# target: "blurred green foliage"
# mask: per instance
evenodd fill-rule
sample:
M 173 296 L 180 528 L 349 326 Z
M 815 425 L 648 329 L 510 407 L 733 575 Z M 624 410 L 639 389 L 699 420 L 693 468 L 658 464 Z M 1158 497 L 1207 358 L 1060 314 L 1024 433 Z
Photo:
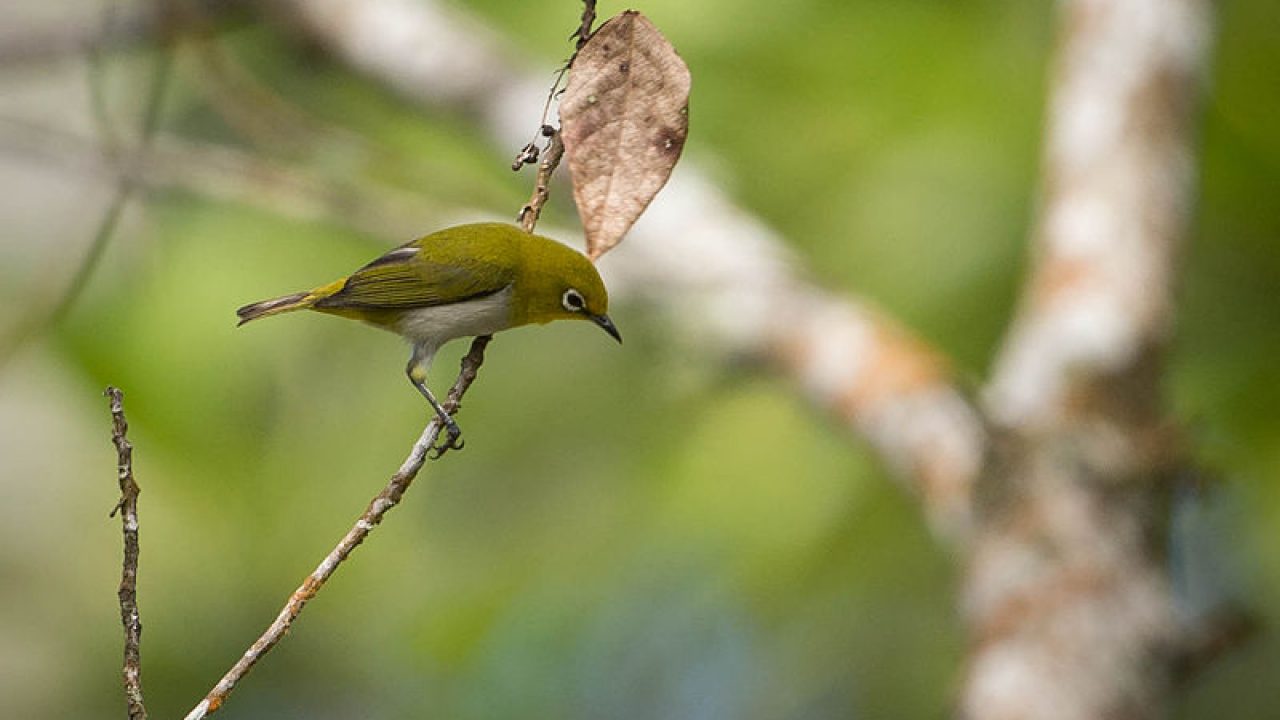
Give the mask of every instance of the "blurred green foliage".
M 931 541 L 912 502 L 864 449 L 800 402 L 790 388 L 745 369 L 708 368 L 641 307 L 616 312 L 628 342 L 621 351 L 587 328 L 551 326 L 501 335 L 461 415 L 469 448 L 427 468 L 406 500 L 317 599 L 285 643 L 235 693 L 227 718 L 930 718 L 945 715 L 963 657 L 953 561 Z M 150 194 L 144 224 L 128 224 L 71 316 L 0 369 L 0 484 L 7 494 L 0 594 L 0 716 L 98 718 L 122 706 L 118 685 L 119 631 L 113 601 L 119 529 L 104 517 L 114 498 L 103 385 L 124 387 L 142 488 L 144 684 L 154 716 L 184 713 L 240 653 L 398 465 L 428 414 L 401 374 L 406 352 L 397 338 L 328 317 L 295 316 L 235 330 L 233 309 L 247 301 L 331 280 L 378 253 L 389 241 L 175 191 Z M 1054 18 L 1050 7 L 1011 0 L 750 2 L 653 0 L 641 6 L 686 57 L 695 78 L 688 157 L 792 241 L 823 284 L 869 295 L 953 356 L 962 374 L 976 381 L 985 372 L 1019 287 L 1037 183 L 1037 157 Z M 1280 126 L 1280 16 L 1271 0 L 1223 0 L 1211 93 L 1205 109 L 1199 218 L 1188 253 L 1168 394 L 1208 466 L 1225 480 L 1203 494 L 1225 588 L 1280 624 L 1280 496 L 1274 478 L 1280 467 Z M 421 195 L 431 208 L 478 207 L 511 218 L 531 183 L 463 117 L 422 111 L 369 85 L 273 27 L 249 22 L 226 30 L 218 43 L 256 78 L 327 130 L 278 139 L 246 137 L 213 112 L 197 63 L 184 53 L 164 131 L 242 147 L 330 176 Z M 1179 718 L 1271 718 L 1280 702 L 1280 639 L 1269 633 L 1217 665 L 1180 703 Z M 552 75 L 578 4 L 480 0 L 469 4 Z M 446 349 L 432 374 L 434 388 L 450 382 L 463 346 Z M 18 271 L 0 272 L 7 304 L 35 291 Z M 118 84 L 145 65 L 145 52 L 112 56 Z M 561 196 L 552 217 L 574 217 Z M 49 264 L 65 238 L 48 238 Z M 403 239 L 434 229 L 405 227 Z M 602 17 L 624 8 L 602 2 Z

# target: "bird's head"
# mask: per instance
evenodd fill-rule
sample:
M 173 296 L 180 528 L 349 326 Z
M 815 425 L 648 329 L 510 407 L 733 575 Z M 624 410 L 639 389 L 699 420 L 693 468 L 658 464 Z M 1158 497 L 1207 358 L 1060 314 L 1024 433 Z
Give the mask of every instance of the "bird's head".
M 622 337 L 608 315 L 608 296 L 607 291 L 594 265 L 582 254 L 553 240 L 534 237 L 539 241 L 526 248 L 526 259 L 522 276 L 516 286 L 517 313 L 523 313 L 522 322 L 543 323 L 564 319 L 589 320 L 620 342 Z

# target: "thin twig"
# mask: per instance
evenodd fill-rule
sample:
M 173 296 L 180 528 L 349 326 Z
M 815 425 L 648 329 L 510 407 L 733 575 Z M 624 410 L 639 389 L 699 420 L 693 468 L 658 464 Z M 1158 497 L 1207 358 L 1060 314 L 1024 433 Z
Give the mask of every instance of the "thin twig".
M 518 220 L 525 231 L 531 234 L 549 197 L 549 187 L 550 179 L 559 164 L 564 152 L 564 148 L 559 131 L 549 126 L 543 126 L 550 129 L 550 135 L 546 146 L 543 151 L 541 160 L 535 182 L 535 186 L 529 202 L 523 207 L 518 215 Z
M 337 545 L 292 594 L 273 622 L 220 680 L 201 702 L 186 715 L 186 720 L 199 720 L 217 711 L 241 679 L 282 639 L 308 602 L 316 595 L 341 564 L 367 537 L 389 511 L 397 505 L 421 469 L 441 430 L 440 419 L 433 417 L 399 469 Z M 459 409 L 462 397 L 477 377 L 490 336 L 480 336 L 474 339 L 470 350 L 462 360 L 460 373 L 443 406 L 452 415 Z
M 551 105 L 562 90 L 560 86 L 583 47 L 592 35 L 592 26 L 596 17 L 595 8 L 596 0 L 584 0 L 584 6 L 579 27 L 570 35 L 570 39 L 576 39 L 574 52 L 556 72 L 552 85 L 548 92 L 539 122 L 539 135 L 559 140 L 554 135 L 559 131 L 548 123 Z M 525 165 L 538 162 L 540 153 L 537 144 L 537 134 L 533 140 L 520 149 L 511 166 L 513 171 L 518 171 Z M 553 150 L 550 142 L 544 152 Z M 520 218 L 524 217 L 523 209 Z M 560 160 L 556 157 L 555 164 Z
M 121 615 L 125 638 L 124 645 L 123 680 L 129 720 L 145 720 L 147 715 L 142 696 L 140 657 L 140 642 L 142 627 L 137 602 L 137 575 L 140 550 L 137 502 L 140 489 L 135 481 L 132 465 L 132 446 L 126 437 L 128 425 L 123 408 L 123 394 L 118 388 L 108 386 L 104 393 L 110 400 L 110 410 L 112 417 L 112 439 L 118 454 L 118 482 L 122 496 L 110 515 L 121 514 L 124 547 L 122 576 L 118 592 Z
M 575 56 L 582 48 L 590 38 L 592 34 L 592 26 L 596 18 L 596 0 L 583 0 L 584 6 L 581 18 L 581 23 L 578 29 L 571 35 L 571 39 L 576 39 L 575 50 Z
M 513 160 L 511 167 L 512 171 L 518 172 L 526 165 L 538 162 L 540 155 L 540 151 L 537 145 L 539 136 L 548 137 L 557 130 L 547 122 L 552 103 L 561 91 L 560 85 L 569 70 L 572 58 L 556 71 L 552 86 L 548 92 L 539 122 L 539 129 L 533 140 L 522 147 Z

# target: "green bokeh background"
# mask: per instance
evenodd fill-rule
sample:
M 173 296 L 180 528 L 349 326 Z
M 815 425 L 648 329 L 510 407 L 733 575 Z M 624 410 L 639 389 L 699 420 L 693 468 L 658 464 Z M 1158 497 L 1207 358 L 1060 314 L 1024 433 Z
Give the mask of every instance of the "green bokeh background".
M 916 507 L 865 448 L 806 406 L 788 384 L 748 368 L 715 366 L 643 306 L 622 306 L 614 314 L 628 341 L 621 351 L 587 326 L 551 326 L 501 335 L 461 415 L 469 447 L 426 469 L 405 501 L 315 601 L 284 643 L 242 684 L 223 713 L 229 718 L 934 718 L 946 715 L 964 660 L 954 560 L 930 538 Z M 232 310 L 250 300 L 331 280 L 397 240 L 169 189 L 134 205 L 79 302 L 59 325 L 26 340 L 0 371 L 0 717 L 109 717 L 121 711 L 117 605 L 119 525 L 105 517 L 116 497 L 103 385 L 124 387 L 142 494 L 144 684 L 153 717 L 183 714 L 248 645 L 399 464 L 427 415 L 402 373 L 406 353 L 399 339 L 329 317 L 296 316 L 235 330 Z M 652 0 L 640 6 L 679 49 L 696 78 L 686 161 L 702 164 L 731 196 L 783 233 L 819 283 L 868 295 L 952 356 L 965 382 L 980 382 L 1008 321 L 1025 263 L 1055 15 L 1049 5 L 1016 1 L 801 0 L 796 2 Z M 1200 458 L 1223 482 L 1187 499 L 1178 527 L 1192 527 L 1177 572 L 1189 608 L 1218 597 L 1240 599 L 1273 627 L 1280 623 L 1280 413 L 1280 10 L 1273 0 L 1223 0 L 1203 128 L 1198 213 L 1188 251 L 1166 391 Z M 227 53 L 324 129 L 280 144 L 247 137 L 217 115 L 193 52 L 180 52 L 162 133 L 237 146 L 321 177 L 420 198 L 424 209 L 476 208 L 507 218 L 526 200 L 532 175 L 509 172 L 511 148 L 495 148 L 467 118 L 405 104 L 252 15 L 239 17 L 218 36 Z M 0 206 L 0 328 L 15 326 L 55 297 L 86 245 L 102 206 L 68 195 L 57 218 L 14 201 Z M 1280 704 L 1280 639 L 1266 630 L 1178 695 L 1177 718 L 1272 718 Z M 550 73 L 567 51 L 578 3 L 481 0 L 464 4 Z M 126 126 L 139 114 L 151 53 L 135 49 L 108 55 L 100 80 L 117 121 Z M 0 69 L 0 81 L 28 89 L 85 75 L 75 64 Z M 431 382 L 443 388 L 465 346 L 443 351 Z M 562 189 L 548 217 L 564 225 L 575 217 Z M 7 172 L 5 196 L 23 194 L 21 173 Z M 32 162 L 8 151 L 0 161 L 23 169 Z M 433 228 L 405 227 L 400 241 Z M 625 8 L 606 1 L 602 17 Z

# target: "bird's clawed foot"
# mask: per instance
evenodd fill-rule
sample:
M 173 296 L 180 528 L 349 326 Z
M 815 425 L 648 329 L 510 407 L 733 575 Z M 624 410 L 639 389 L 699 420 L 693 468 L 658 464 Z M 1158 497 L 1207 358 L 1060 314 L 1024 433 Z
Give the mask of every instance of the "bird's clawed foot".
M 444 424 L 443 437 L 437 436 L 437 442 L 432 448 L 428 455 L 430 459 L 438 459 L 450 450 L 462 450 L 465 444 L 461 436 L 461 429 L 451 417 L 446 415 L 440 417 Z

